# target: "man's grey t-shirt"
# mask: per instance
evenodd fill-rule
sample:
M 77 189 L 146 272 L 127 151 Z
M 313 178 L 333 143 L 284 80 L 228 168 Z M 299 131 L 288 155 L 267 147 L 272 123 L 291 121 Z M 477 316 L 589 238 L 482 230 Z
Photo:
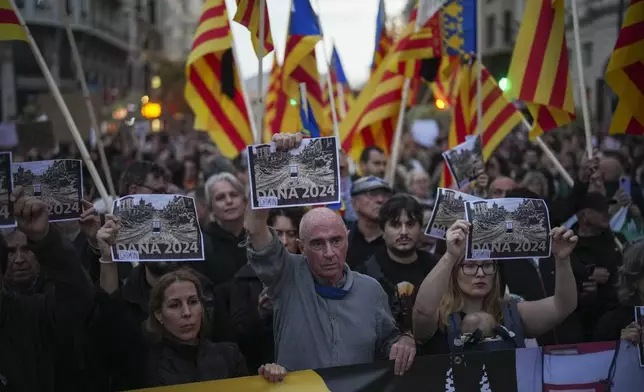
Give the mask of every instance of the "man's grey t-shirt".
M 248 246 L 248 260 L 262 282 L 268 289 L 268 294 L 274 301 L 274 332 L 277 362 L 291 371 L 366 363 L 379 359 L 387 359 L 392 345 L 401 336 L 390 311 L 387 296 L 378 282 L 371 277 L 352 271 L 345 265 L 345 280 L 343 289 L 350 292 L 342 299 L 325 299 L 318 295 L 315 289 L 315 279 L 304 256 L 290 254 L 279 241 L 275 232 L 271 228 L 273 239 L 268 246 L 258 252 Z

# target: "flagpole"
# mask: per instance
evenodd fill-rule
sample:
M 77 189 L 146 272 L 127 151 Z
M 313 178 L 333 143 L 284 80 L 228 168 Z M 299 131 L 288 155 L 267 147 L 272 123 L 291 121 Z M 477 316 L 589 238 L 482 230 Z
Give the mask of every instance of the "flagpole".
M 481 0 L 477 0 L 476 3 L 477 20 L 476 35 L 477 49 L 476 47 L 477 69 L 477 131 L 476 129 L 477 134 L 482 135 L 483 129 L 483 111 L 482 76 L 482 43 L 483 39 L 482 28 L 483 25 L 481 8 Z
M 111 201 L 104 185 L 92 160 L 72 116 L 50 71 L 36 43 L 21 14 L 15 5 L 14 0 L 8 0 L 10 5 L 14 11 L 20 25 L 24 30 L 27 36 L 27 41 L 42 72 L 54 98 L 60 109 L 70 130 L 75 142 L 91 176 L 92 180 L 105 204 L 108 209 L 110 209 Z
M 591 126 L 588 105 L 586 94 L 584 71 L 583 67 L 582 58 L 579 27 L 578 14 L 576 0 L 571 0 L 572 7 L 573 35 L 575 43 L 576 60 L 577 66 L 578 79 L 580 90 L 580 98 L 582 106 L 582 110 L 585 132 L 587 153 L 589 158 L 592 158 L 593 152 Z
M 259 7 L 260 11 L 259 20 L 259 39 L 257 51 L 258 57 L 258 69 L 257 88 L 259 113 L 258 114 L 258 120 L 259 128 L 253 131 L 254 137 L 254 142 L 257 144 L 261 143 L 262 139 L 262 132 L 264 125 L 264 100 L 263 77 L 264 76 L 263 69 L 264 45 L 266 32 L 265 31 L 265 14 L 266 0 L 259 0 Z
M 242 94 L 246 108 L 250 127 L 254 141 L 258 132 L 258 131 L 252 111 L 246 88 L 237 60 L 238 59 L 233 31 L 231 28 L 231 35 L 234 37 L 231 41 L 231 46 L 233 53 L 234 58 L 235 70 Z M 261 133 L 260 135 L 259 143 L 261 143 Z
M 544 142 L 540 136 L 537 136 L 535 140 L 537 144 L 544 153 L 555 167 L 555 168 L 561 175 L 564 180 L 570 187 L 574 187 L 574 180 L 560 162 L 548 145 Z M 522 123 L 528 131 L 532 129 L 532 125 L 528 121 L 522 113 L 520 113 L 521 117 Z
M 402 90 L 400 106 L 394 137 L 391 149 L 391 155 L 388 164 L 386 176 L 386 180 L 393 187 L 395 183 L 395 175 L 399 157 L 399 153 L 402 136 L 402 130 L 404 123 L 405 111 L 411 80 L 410 78 L 405 78 Z M 423 15 L 423 6 L 427 0 L 419 0 L 416 19 L 414 28 L 414 32 L 417 32 L 421 26 L 421 18 Z
M 75 64 L 77 76 L 85 102 L 92 126 L 94 129 L 97 136 L 96 141 L 103 171 L 105 176 L 110 195 L 115 197 L 117 196 L 107 158 L 104 150 L 104 146 L 93 103 L 92 103 L 85 76 L 81 58 L 79 52 L 69 19 L 66 19 L 66 31 L 72 55 L 73 60 Z
M 318 26 L 322 36 L 322 40 L 321 38 L 326 63 L 328 68 L 326 76 L 326 81 L 327 87 L 329 94 L 332 117 L 334 135 L 339 139 L 339 133 L 338 118 L 335 103 L 335 96 L 333 90 L 333 86 L 331 78 L 331 67 L 332 61 L 329 60 L 328 55 L 325 39 L 319 16 L 318 17 Z M 319 2 L 316 0 L 316 7 L 320 13 Z
M 301 83 L 299 84 L 300 94 L 300 104 L 302 108 L 307 121 L 308 122 L 310 121 L 309 114 L 308 101 L 306 84 L 305 83 Z

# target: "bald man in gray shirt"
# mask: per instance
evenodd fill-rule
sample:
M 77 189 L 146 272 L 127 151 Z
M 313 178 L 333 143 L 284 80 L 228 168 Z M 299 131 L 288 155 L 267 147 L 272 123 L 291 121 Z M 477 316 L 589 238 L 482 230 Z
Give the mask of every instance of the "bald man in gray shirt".
M 281 243 L 275 232 L 267 226 L 268 210 L 255 210 L 247 212 L 246 227 L 249 235 L 248 260 L 260 279 L 267 288 L 267 295 L 273 299 L 275 340 L 277 362 L 291 371 L 371 362 L 377 359 L 395 360 L 394 372 L 401 375 L 412 365 L 416 353 L 415 342 L 412 336 L 401 335 L 391 314 L 387 296 L 378 282 L 372 278 L 350 270 L 345 263 L 348 244 L 348 232 L 338 214 L 326 208 L 317 208 L 309 211 L 301 221 L 298 244 L 303 255 L 295 255 L 288 252 Z M 301 134 L 277 134 L 273 139 L 279 149 L 287 150 L 300 146 Z

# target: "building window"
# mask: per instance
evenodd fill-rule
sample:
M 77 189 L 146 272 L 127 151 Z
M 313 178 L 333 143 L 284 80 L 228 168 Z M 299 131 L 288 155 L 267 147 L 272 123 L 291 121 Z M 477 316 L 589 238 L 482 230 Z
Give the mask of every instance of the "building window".
M 150 0 L 148 4 L 148 8 L 149 18 L 148 20 L 151 25 L 155 25 L 156 23 L 156 12 L 157 8 L 155 0 Z
M 495 16 L 491 15 L 487 17 L 486 24 L 486 44 L 487 48 L 490 48 L 494 46 L 495 42 L 495 29 L 496 25 Z
M 592 58 L 593 46 L 593 42 L 586 42 L 582 44 L 582 62 L 584 66 L 584 67 L 588 67 L 592 66 Z
M 511 11 L 505 11 L 504 14 L 504 43 L 508 45 L 512 44 L 513 36 L 513 16 Z
M 36 8 L 39 9 L 47 9 L 51 8 L 50 0 L 36 0 Z

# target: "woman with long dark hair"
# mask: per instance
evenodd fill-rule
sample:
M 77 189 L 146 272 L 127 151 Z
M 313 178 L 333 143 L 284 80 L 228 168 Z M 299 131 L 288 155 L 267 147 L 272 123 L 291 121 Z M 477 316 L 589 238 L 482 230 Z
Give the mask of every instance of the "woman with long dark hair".
M 199 280 L 187 269 L 181 269 L 162 276 L 153 287 L 150 294 L 149 315 L 147 329 L 154 341 L 148 353 L 146 365 L 146 385 L 151 386 L 173 385 L 246 376 L 248 372 L 244 358 L 234 343 L 212 343 L 203 336 L 203 313 L 201 289 Z M 259 374 L 272 382 L 282 381 L 286 373 L 284 368 L 274 363 L 259 367 Z

